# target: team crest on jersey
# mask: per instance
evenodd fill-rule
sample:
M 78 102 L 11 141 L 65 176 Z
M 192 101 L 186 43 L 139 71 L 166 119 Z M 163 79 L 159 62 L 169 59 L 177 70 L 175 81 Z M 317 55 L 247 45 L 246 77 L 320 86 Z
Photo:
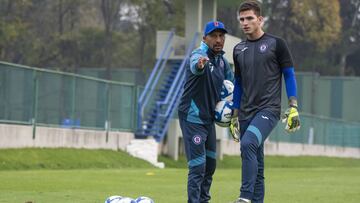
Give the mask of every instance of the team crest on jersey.
M 267 48 L 268 48 L 267 44 L 263 43 L 265 44 L 261 44 L 259 48 L 260 52 L 262 53 L 266 52 Z
M 200 135 L 194 135 L 192 139 L 194 143 L 194 144 L 198 145 L 201 144 L 201 140 L 202 140 Z
M 220 67 L 224 67 L 224 61 L 222 60 L 220 60 Z

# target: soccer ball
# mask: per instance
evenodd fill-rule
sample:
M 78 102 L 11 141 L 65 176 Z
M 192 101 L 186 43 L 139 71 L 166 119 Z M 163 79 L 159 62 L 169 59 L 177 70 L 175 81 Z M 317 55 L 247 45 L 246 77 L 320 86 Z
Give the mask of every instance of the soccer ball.
M 123 198 L 120 196 L 112 196 L 108 197 L 105 201 L 105 203 L 119 203 L 119 201 Z
M 230 101 L 234 100 L 233 99 L 234 84 L 230 81 L 228 80 L 224 80 L 223 83 L 220 94 L 221 94 L 220 96 L 221 100 Z
M 230 121 L 231 119 L 233 102 L 229 101 L 220 101 L 216 104 L 215 111 L 215 123 L 220 126 L 223 127 L 227 127 L 230 125 Z
M 151 199 L 147 197 L 143 196 L 139 197 L 134 201 L 137 203 L 153 203 L 155 202 Z
M 116 203 L 135 203 L 137 202 L 133 199 L 128 197 L 122 197 L 124 198 L 120 199 L 121 200 Z

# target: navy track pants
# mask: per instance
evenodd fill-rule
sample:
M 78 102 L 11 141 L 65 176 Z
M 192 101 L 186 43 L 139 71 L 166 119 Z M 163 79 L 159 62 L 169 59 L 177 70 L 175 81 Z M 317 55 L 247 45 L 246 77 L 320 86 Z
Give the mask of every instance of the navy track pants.
M 208 203 L 211 197 L 210 194 L 210 188 L 212 181 L 212 177 L 215 171 L 216 165 L 216 135 L 215 128 L 214 124 L 207 124 L 207 125 L 192 123 L 182 119 L 180 119 L 180 126 L 182 131 L 186 155 L 187 158 L 189 171 L 188 176 L 187 192 L 188 194 L 188 203 Z
M 264 201 L 265 188 L 264 183 L 264 142 L 271 132 L 276 125 L 279 119 L 276 115 L 268 111 L 263 110 L 258 112 L 254 117 L 248 120 L 240 122 L 241 134 L 240 143 L 240 147 L 242 162 L 242 182 L 240 190 L 240 197 L 250 199 L 252 203 L 263 203 Z

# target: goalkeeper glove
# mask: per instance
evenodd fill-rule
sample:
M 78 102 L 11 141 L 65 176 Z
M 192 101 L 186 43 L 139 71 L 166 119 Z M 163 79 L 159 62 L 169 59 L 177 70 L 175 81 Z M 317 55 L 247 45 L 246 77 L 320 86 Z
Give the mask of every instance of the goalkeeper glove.
M 289 102 L 289 107 L 285 112 L 283 117 L 282 120 L 283 123 L 286 123 L 285 130 L 289 133 L 295 132 L 296 131 L 300 129 L 300 122 L 298 110 L 297 102 L 295 99 L 291 99 Z
M 229 127 L 231 136 L 232 136 L 235 142 L 239 142 L 240 140 L 240 125 L 239 123 L 237 110 L 234 110 L 232 116 L 231 120 L 230 121 L 230 125 Z

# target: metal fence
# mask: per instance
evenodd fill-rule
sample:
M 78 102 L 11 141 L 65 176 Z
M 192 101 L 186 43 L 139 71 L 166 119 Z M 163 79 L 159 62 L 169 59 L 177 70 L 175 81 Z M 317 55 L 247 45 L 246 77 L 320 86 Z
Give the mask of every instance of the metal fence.
M 136 113 L 135 103 L 140 88 L 135 84 L 115 82 L 67 73 L 60 72 L 29 67 L 0 62 L 0 121 L 6 123 L 36 124 L 39 125 L 69 127 L 100 129 L 132 131 L 134 129 L 136 120 L 135 117 Z
M 304 113 L 300 113 L 301 125 L 300 130 L 290 135 L 286 133 L 284 129 L 285 125 L 280 122 L 272 132 L 270 136 L 269 135 L 269 140 L 275 142 L 285 142 L 292 143 L 311 144 L 329 146 L 352 147 L 356 148 L 360 148 L 360 123 L 350 122 L 346 122 L 342 120 L 326 118 L 327 117 L 316 116 Z
M 135 83 L 126 83 L 110 81 L 84 76 L 0 62 L 0 123 L 13 123 L 29 125 L 38 125 L 68 128 L 74 127 L 91 129 L 108 130 L 135 131 L 136 125 L 137 98 L 143 89 Z M 360 85 L 360 78 L 347 78 L 321 77 L 316 74 L 298 73 L 297 77 L 301 118 L 302 126 L 300 131 L 290 136 L 285 133 L 281 124 L 277 125 L 270 137 L 270 141 L 352 147 L 360 148 L 360 109 L 358 105 L 360 101 L 360 96 L 358 89 Z M 287 100 L 283 99 L 283 108 L 287 107 Z M 285 92 L 283 87 L 283 98 L 287 98 Z
M 360 96 L 359 92 L 360 82 L 360 77 L 329 77 L 321 76 L 316 73 L 296 73 L 296 77 L 298 90 L 299 107 L 301 112 L 333 118 L 341 119 L 346 121 L 355 122 L 360 122 L 360 108 L 357 107 L 360 102 Z M 287 100 L 283 98 L 283 106 L 286 106 Z M 282 97 L 286 98 L 285 92 L 283 87 L 283 93 Z

